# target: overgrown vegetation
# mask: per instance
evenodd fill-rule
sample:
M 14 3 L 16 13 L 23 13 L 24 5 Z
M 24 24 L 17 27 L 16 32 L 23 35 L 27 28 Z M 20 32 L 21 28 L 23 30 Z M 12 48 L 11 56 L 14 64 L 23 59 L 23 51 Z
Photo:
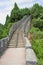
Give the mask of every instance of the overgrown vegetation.
M 15 2 L 14 7 L 11 12 L 11 13 L 10 17 L 8 14 L 6 17 L 6 21 L 4 25 L 0 24 L 0 39 L 1 39 L 7 36 L 9 32 L 10 28 L 11 27 L 13 23 L 15 23 L 22 18 L 24 17 L 22 16 L 29 15 L 30 15 L 30 10 L 28 8 L 20 9 L 17 5 Z
M 31 35 L 31 39 L 32 47 L 34 50 L 38 59 L 38 65 L 43 65 L 43 7 L 37 4 L 33 5 L 33 6 L 31 10 L 32 19 L 31 22 L 31 27 L 30 31 Z

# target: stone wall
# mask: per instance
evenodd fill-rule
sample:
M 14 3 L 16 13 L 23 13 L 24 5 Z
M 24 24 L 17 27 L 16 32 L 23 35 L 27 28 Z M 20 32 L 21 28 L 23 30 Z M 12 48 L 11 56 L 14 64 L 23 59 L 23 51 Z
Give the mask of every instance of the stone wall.
M 27 37 L 24 37 L 25 41 L 25 45 L 26 51 L 26 65 L 38 65 L 37 59 L 35 53 L 32 48 L 31 44 Z

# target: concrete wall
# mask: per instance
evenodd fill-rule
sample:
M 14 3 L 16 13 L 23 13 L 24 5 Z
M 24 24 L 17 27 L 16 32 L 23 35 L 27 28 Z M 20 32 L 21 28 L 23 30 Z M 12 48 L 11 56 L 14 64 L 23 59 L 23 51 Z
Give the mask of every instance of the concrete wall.
M 25 38 L 25 42 L 26 54 L 26 65 L 38 65 L 37 59 L 35 53 L 32 48 L 31 44 L 27 37 L 23 37 Z
M 30 29 L 31 17 L 30 15 L 29 18 L 26 24 L 25 23 L 24 31 L 26 38 Z

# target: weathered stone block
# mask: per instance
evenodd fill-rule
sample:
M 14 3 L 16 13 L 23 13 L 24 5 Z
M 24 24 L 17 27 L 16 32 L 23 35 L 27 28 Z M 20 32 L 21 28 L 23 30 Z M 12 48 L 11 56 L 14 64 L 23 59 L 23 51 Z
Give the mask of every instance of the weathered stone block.
M 36 56 L 33 50 L 28 48 L 27 50 L 26 48 L 26 65 L 38 65 Z

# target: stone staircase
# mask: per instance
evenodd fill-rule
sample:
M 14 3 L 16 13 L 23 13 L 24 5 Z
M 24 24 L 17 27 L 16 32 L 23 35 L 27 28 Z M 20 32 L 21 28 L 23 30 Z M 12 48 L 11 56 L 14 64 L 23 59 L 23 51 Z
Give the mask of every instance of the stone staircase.
M 25 47 L 24 40 L 23 31 L 21 29 L 19 32 L 18 39 L 18 43 L 17 47 L 22 47 L 20 48 Z
M 9 43 L 8 48 L 16 48 L 17 44 L 16 46 L 17 40 L 17 33 L 15 31 L 12 37 L 12 38 Z M 15 33 L 16 33 L 16 34 L 15 35 Z
M 18 29 L 16 32 L 15 31 L 12 37 L 12 38 L 9 43 L 8 48 L 20 48 L 25 47 L 24 40 L 23 33 L 22 29 Z

